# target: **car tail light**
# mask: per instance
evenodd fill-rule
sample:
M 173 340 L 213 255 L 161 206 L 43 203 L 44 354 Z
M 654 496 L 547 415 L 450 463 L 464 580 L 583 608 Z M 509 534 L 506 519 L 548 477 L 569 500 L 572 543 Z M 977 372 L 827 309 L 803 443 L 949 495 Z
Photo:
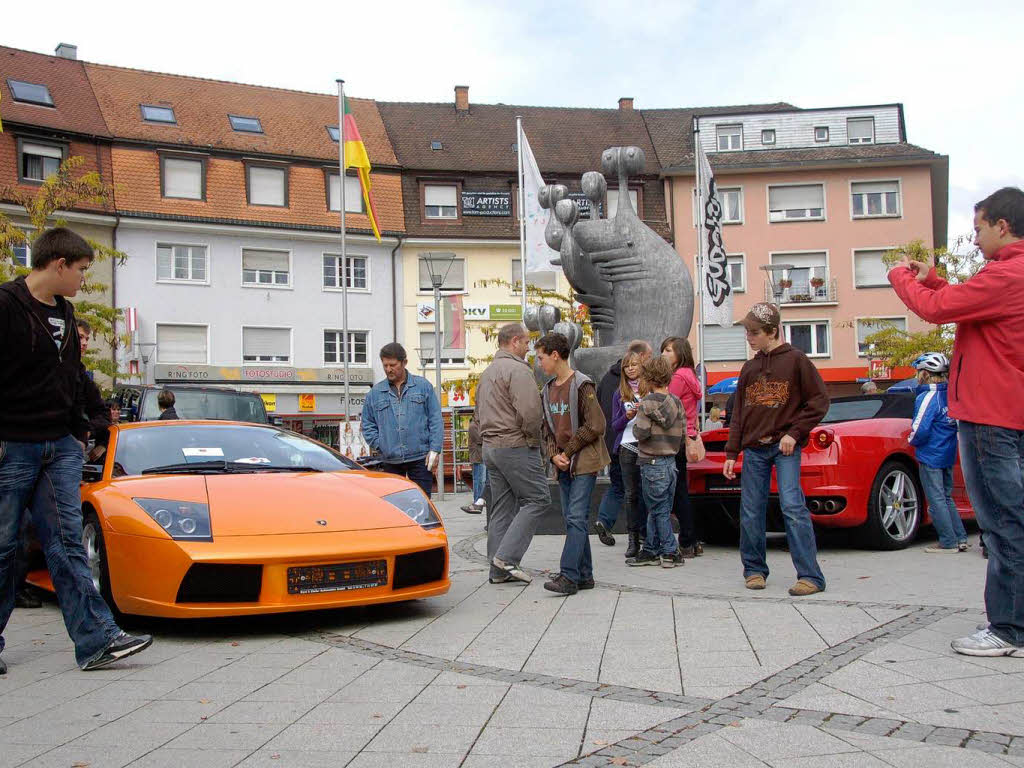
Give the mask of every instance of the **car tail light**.
M 829 429 L 820 429 L 811 434 L 811 441 L 816 448 L 823 450 L 831 446 L 835 440 L 835 435 L 833 431 Z

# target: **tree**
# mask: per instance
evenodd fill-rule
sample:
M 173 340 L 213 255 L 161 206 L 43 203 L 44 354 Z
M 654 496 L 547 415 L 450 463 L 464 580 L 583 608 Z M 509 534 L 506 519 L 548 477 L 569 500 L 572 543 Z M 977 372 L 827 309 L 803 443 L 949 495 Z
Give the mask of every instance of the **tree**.
M 0 282 L 6 282 L 31 270 L 16 263 L 14 249 L 28 244 L 48 227 L 67 225 L 63 219 L 54 215 L 59 211 L 72 210 L 83 203 L 106 205 L 112 200 L 112 190 L 102 180 L 98 172 L 76 173 L 84 162 L 84 157 L 72 156 L 63 161 L 56 173 L 48 177 L 36 192 L 30 193 L 11 186 L 0 189 L 0 199 L 8 200 L 24 207 L 31 229 L 28 234 L 0 212 Z M 116 321 L 120 313 L 109 305 L 89 300 L 90 294 L 102 294 L 108 288 L 103 282 L 87 280 L 82 290 L 85 296 L 75 302 L 76 315 L 88 322 L 96 336 L 106 340 L 112 349 L 117 347 Z M 86 368 L 113 377 L 116 373 L 116 365 L 113 360 L 100 358 L 93 349 L 82 358 Z M 89 239 L 96 257 L 94 264 L 112 260 L 119 266 L 127 259 L 127 254 Z
M 883 361 L 890 367 L 910 365 L 918 356 L 926 352 L 942 352 L 948 355 L 952 353 L 955 325 L 950 324 L 935 326 L 925 331 L 910 332 L 899 329 L 882 319 L 868 319 L 860 321 L 877 326 L 879 330 L 866 337 L 865 343 L 874 346 L 872 357 Z M 934 263 L 937 273 L 951 284 L 964 283 L 980 270 L 984 264 L 984 260 L 971 235 L 961 235 L 955 240 L 951 249 L 943 248 L 929 249 L 918 239 L 883 254 L 883 263 L 890 269 L 906 256 L 912 260 L 926 264 Z

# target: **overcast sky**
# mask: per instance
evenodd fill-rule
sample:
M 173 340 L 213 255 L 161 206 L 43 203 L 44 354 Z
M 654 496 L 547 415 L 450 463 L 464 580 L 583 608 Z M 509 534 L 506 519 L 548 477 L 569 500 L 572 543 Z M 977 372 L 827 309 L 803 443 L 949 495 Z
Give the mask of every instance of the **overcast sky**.
M 1024 25 L 1023 0 L 829 0 L 801 4 L 776 0 L 656 0 L 556 2 L 458 0 L 270 3 L 263 0 L 227 4 L 187 0 L 149 5 L 111 0 L 95 6 L 58 0 L 47 3 L 43 22 L 34 4 L 12 3 L 4 9 L 0 43 L 50 54 L 58 42 L 78 44 L 80 58 L 93 62 L 330 93 L 337 77 L 345 78 L 349 95 L 387 100 L 452 102 L 454 84 L 470 85 L 470 101 L 536 105 L 614 107 L 620 96 L 634 96 L 636 108 L 699 106 L 786 101 L 802 108 L 903 102 L 909 141 L 950 157 L 950 238 L 970 230 L 972 203 L 1002 185 L 1024 186 L 1019 140 L 1024 129 L 1024 84 L 1021 79 L 1020 32 Z

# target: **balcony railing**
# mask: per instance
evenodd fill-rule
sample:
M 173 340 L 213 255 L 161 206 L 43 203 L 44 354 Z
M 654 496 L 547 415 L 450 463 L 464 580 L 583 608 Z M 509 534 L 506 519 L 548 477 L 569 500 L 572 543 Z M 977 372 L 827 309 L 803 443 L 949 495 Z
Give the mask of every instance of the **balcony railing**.
M 832 278 L 819 285 L 815 285 L 809 282 L 796 284 L 783 288 L 781 299 L 777 299 L 772 289 L 771 281 L 765 281 L 764 288 L 765 301 L 773 303 L 777 301 L 782 304 L 831 303 L 837 303 L 837 279 Z

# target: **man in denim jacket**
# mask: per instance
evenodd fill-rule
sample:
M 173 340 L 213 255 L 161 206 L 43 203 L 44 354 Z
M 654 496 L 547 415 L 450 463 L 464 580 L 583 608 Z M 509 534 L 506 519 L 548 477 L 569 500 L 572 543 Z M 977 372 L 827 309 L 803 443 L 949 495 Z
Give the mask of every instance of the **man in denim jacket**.
M 390 343 L 381 348 L 380 356 L 387 379 L 374 385 L 366 398 L 361 415 L 363 437 L 374 452 L 380 454 L 382 461 L 381 470 L 403 476 L 418 484 L 427 496 L 431 495 L 434 470 L 443 445 L 443 429 L 440 405 L 432 384 L 425 378 L 409 373 L 406 368 L 407 356 L 405 349 L 399 343 Z

